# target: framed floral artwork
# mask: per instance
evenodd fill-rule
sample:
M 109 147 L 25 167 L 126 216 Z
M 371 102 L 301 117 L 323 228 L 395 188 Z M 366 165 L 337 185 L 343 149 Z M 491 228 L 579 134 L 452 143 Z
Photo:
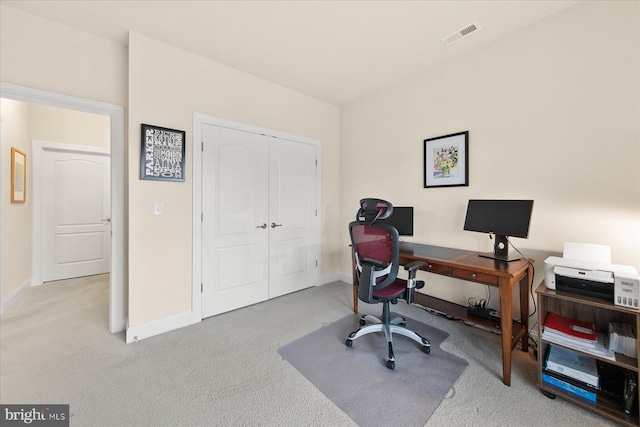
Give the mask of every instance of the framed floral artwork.
M 26 203 L 26 154 L 12 146 L 11 151 L 11 203 Z
M 424 141 L 424 188 L 459 186 L 469 186 L 468 141 L 469 132 L 465 131 L 457 133 L 426 139 Z

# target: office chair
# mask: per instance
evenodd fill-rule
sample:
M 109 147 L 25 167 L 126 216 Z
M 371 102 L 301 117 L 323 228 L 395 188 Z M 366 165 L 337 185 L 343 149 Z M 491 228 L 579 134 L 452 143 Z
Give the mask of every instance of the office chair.
M 428 263 L 421 261 L 415 261 L 405 266 L 408 276 L 406 280 L 397 277 L 399 269 L 399 235 L 395 228 L 381 221 L 391 215 L 393 208 L 390 202 L 378 199 L 367 198 L 360 201 L 360 207 L 355 220 L 348 225 L 356 267 L 354 276 L 358 290 L 358 298 L 369 304 L 383 304 L 382 318 L 369 315 L 362 315 L 360 321 L 361 328 L 351 333 L 346 340 L 346 346 L 351 347 L 354 340 L 364 335 L 376 332 L 384 332 L 388 346 L 387 368 L 394 370 L 395 360 L 393 349 L 392 334 L 398 334 L 410 338 L 420 344 L 423 352 L 430 354 L 430 342 L 416 333 L 406 328 L 406 319 L 399 317 L 390 320 L 390 303 L 395 305 L 400 298 L 411 304 L 415 290 L 423 287 L 425 282 L 415 280 L 417 270 Z M 366 326 L 367 321 L 372 324 Z

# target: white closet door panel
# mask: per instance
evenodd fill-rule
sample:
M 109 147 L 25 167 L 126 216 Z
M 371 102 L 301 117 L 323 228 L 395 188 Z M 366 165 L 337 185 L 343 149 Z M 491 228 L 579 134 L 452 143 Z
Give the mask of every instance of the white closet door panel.
M 279 139 L 270 142 L 269 165 L 269 202 L 270 230 L 269 245 L 270 249 L 269 296 L 271 298 L 317 285 L 317 262 L 319 255 L 319 243 L 316 239 L 317 234 L 316 177 L 316 148 L 312 145 Z
M 203 169 L 202 278 L 202 318 L 207 317 L 266 300 L 268 296 L 268 229 L 263 226 L 268 220 L 268 186 L 266 182 L 268 157 L 268 140 L 263 136 L 204 124 L 203 129 Z

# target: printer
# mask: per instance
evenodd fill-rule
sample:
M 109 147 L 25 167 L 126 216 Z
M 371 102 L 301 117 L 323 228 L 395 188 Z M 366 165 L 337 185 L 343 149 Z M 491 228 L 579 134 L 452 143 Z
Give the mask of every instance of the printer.
M 640 278 L 637 271 L 634 267 L 614 264 L 552 256 L 547 258 L 544 262 L 545 274 L 545 284 L 547 288 L 560 291 L 585 295 L 609 301 L 617 305 L 640 310 Z

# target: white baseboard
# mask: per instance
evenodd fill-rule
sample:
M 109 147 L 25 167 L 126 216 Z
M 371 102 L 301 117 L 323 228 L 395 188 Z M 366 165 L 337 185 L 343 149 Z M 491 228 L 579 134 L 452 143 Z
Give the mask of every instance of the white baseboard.
M 4 313 L 5 310 L 9 308 L 26 289 L 31 286 L 31 279 L 29 278 L 15 290 L 3 300 L 0 306 L 0 314 Z
M 187 312 L 165 318 L 135 326 L 128 327 L 126 333 L 126 343 L 131 343 L 180 328 L 193 324 L 193 316 L 191 311 Z

